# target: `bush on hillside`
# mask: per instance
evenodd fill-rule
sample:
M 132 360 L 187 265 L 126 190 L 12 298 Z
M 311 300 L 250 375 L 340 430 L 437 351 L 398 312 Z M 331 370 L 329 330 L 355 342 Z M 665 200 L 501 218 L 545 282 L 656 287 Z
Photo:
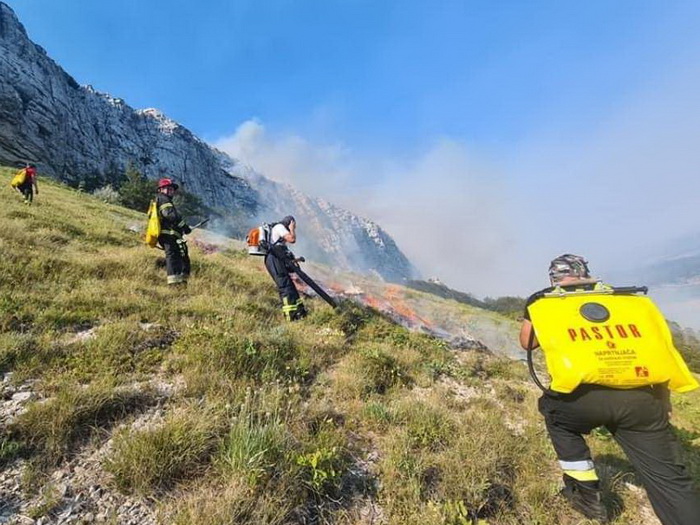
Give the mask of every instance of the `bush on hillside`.
M 211 215 L 212 210 L 203 204 L 202 199 L 198 196 L 181 189 L 180 189 L 174 197 L 174 203 L 180 214 L 185 218 L 194 217 L 204 218 Z
M 441 283 L 430 281 L 412 280 L 405 283 L 408 287 L 447 299 L 451 299 L 464 304 L 496 312 L 511 318 L 517 318 L 521 316 L 525 306 L 526 299 L 515 296 L 507 296 L 495 298 L 487 297 L 482 301 L 476 298 L 471 294 L 455 290 L 448 287 Z
M 98 174 L 93 173 L 91 174 L 84 174 L 78 178 L 74 178 L 69 175 L 59 176 L 59 179 L 81 192 L 92 192 L 100 187 L 104 182 L 104 178 Z
M 119 200 L 121 204 L 129 208 L 145 212 L 147 210 L 155 192 L 155 185 L 153 181 L 149 180 L 131 164 L 126 167 L 125 176 L 126 180 L 119 188 Z
M 99 199 L 107 203 L 112 204 L 120 204 L 120 195 L 118 191 L 114 189 L 111 185 L 106 185 L 93 191 L 93 195 Z
M 700 373 L 700 339 L 695 331 L 688 329 L 684 329 L 677 323 L 670 321 L 669 325 L 673 338 L 674 344 L 681 354 L 689 367 L 693 372 Z
M 493 299 L 487 296 L 484 300 L 488 309 L 509 317 L 517 318 L 523 315 L 526 301 L 524 298 L 515 296 L 504 296 Z
M 441 283 L 429 281 L 415 280 L 410 280 L 405 284 L 410 288 L 435 295 L 447 299 L 452 299 L 458 302 L 472 306 L 487 309 L 487 305 L 469 293 L 461 292 L 450 288 Z

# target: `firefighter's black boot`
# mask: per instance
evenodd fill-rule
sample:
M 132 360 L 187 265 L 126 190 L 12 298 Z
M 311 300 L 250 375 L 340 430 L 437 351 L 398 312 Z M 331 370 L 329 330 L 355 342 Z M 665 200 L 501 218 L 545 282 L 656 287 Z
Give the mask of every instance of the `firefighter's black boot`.
M 308 311 L 305 308 L 304 304 L 303 304 L 300 299 L 297 303 L 297 308 L 293 315 L 292 320 L 300 320 L 304 318 L 308 315 Z
M 607 510 L 602 501 L 602 492 L 600 489 L 598 481 L 579 481 L 565 474 L 563 475 L 565 486 L 559 493 L 566 498 L 574 509 L 578 511 L 588 518 L 596 520 L 602 523 L 607 523 L 609 518 Z

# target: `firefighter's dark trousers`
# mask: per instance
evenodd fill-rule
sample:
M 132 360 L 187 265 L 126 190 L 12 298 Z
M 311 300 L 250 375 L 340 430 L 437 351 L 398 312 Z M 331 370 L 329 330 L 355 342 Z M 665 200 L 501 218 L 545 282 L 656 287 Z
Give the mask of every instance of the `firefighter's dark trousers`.
M 286 319 L 292 321 L 302 318 L 306 315 L 306 311 L 295 285 L 291 278 L 285 262 L 280 257 L 273 254 L 269 254 L 265 256 L 265 266 L 276 284 L 282 303 L 282 309 Z
M 16 187 L 23 196 L 25 204 L 31 204 L 33 201 L 33 195 L 34 195 L 32 182 L 28 181 Z
M 597 427 L 602 426 L 606 427 L 621 447 L 634 467 L 647 492 L 655 512 L 664 525 L 700 525 L 700 494 L 694 489 L 692 480 L 680 460 L 680 446 L 671 431 L 668 418 L 668 390 L 662 386 L 623 390 L 618 390 L 590 385 L 583 385 L 570 394 L 555 397 L 545 394 L 540 398 L 539 408 L 544 417 L 548 431 L 561 465 L 566 474 L 584 482 L 592 480 L 590 472 L 593 467 L 590 451 L 583 437 Z
M 186 282 L 190 273 L 190 260 L 187 245 L 183 239 L 170 235 L 161 235 L 159 238 L 159 243 L 163 248 L 165 252 L 166 262 L 167 280 L 168 284 L 178 284 Z

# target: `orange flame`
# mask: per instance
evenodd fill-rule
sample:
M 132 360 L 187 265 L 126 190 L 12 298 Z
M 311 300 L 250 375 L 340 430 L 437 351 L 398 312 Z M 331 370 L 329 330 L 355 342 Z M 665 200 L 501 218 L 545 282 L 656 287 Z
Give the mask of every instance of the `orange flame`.
M 359 300 L 366 305 L 388 315 L 409 328 L 424 327 L 424 328 L 433 329 L 433 323 L 420 315 L 406 303 L 404 290 L 400 287 L 396 285 L 387 285 L 382 297 L 365 291 L 352 291 L 339 283 L 329 282 L 324 282 L 322 286 L 338 295 L 348 297 L 354 300 Z M 295 279 L 295 283 L 302 289 L 306 289 L 306 285 Z
M 412 325 L 421 324 L 427 327 L 432 327 L 432 323 L 419 315 L 405 303 L 404 296 L 402 289 L 395 285 L 389 285 L 386 290 L 385 296 L 397 314 L 411 322 Z

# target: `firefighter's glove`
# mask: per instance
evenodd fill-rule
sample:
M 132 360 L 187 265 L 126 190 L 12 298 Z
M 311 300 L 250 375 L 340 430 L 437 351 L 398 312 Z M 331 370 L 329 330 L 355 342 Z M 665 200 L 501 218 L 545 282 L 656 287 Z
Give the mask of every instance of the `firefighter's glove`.
M 183 233 L 186 234 L 190 234 L 192 231 L 191 227 L 189 225 L 185 224 L 182 229 Z

